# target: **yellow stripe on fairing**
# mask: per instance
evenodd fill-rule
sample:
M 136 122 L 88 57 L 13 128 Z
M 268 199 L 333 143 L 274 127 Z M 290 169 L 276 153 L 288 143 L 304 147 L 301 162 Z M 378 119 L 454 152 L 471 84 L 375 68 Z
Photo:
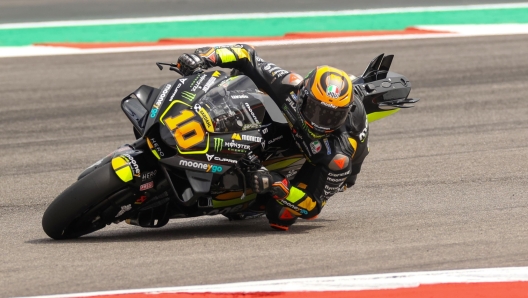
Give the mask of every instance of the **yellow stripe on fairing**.
M 370 123 L 391 115 L 399 111 L 400 109 L 398 108 L 396 109 L 379 112 L 374 112 L 367 115 L 368 122 Z
M 124 182 L 128 182 L 133 180 L 133 175 L 132 170 L 129 165 L 127 160 L 123 157 L 119 156 L 112 159 L 112 166 L 117 176 Z

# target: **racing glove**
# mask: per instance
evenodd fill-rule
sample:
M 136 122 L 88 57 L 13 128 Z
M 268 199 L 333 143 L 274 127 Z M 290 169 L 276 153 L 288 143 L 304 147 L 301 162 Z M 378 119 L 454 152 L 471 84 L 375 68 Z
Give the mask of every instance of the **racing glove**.
M 184 53 L 178 59 L 178 65 L 180 69 L 185 76 L 193 74 L 196 70 L 203 69 L 207 68 L 206 67 L 202 57 L 199 56 L 194 54 L 190 54 Z
M 263 167 L 258 170 L 250 173 L 248 178 L 250 186 L 255 193 L 260 194 L 270 193 L 272 197 L 277 200 L 281 200 L 287 198 L 289 195 L 290 184 L 288 179 L 277 173 L 273 172 L 269 172 L 266 168 Z

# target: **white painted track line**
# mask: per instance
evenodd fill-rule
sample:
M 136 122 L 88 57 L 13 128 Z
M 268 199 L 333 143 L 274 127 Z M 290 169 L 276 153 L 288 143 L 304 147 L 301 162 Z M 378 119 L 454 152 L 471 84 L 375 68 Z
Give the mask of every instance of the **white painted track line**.
M 455 283 L 475 283 L 498 282 L 528 282 L 528 267 L 506 267 L 504 268 L 494 268 L 438 271 L 420 272 L 395 273 L 364 275 L 311 278 L 288 279 L 265 281 L 235 283 L 211 285 L 176 287 L 141 289 L 73 294 L 40 296 L 35 297 L 44 298 L 87 297 L 94 297 L 98 296 L 137 293 L 202 293 L 206 292 L 215 293 L 243 293 L 266 292 L 298 292 L 354 291 L 408 288 L 424 285 Z

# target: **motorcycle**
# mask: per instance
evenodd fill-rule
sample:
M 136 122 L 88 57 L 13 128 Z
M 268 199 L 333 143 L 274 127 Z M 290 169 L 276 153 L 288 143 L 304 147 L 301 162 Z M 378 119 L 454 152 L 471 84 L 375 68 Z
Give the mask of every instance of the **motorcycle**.
M 134 143 L 124 145 L 84 170 L 73 184 L 61 193 L 47 208 L 42 219 L 42 225 L 46 234 L 53 239 L 75 238 L 99 230 L 110 224 L 124 222 L 142 227 L 158 228 L 167 224 L 170 219 L 222 214 L 230 218 L 240 216 L 257 197 L 246 184 L 245 173 L 264 166 L 271 171 L 278 171 L 292 180 L 305 161 L 304 155 L 296 148 L 283 148 L 274 146 L 274 140 L 267 140 L 262 136 L 270 125 L 277 125 L 288 136 L 290 129 L 278 106 L 245 75 L 230 75 L 218 70 L 206 72 L 200 70 L 189 76 L 184 76 L 176 64 L 156 63 L 161 71 L 164 65 L 183 76 L 156 88 L 143 85 L 122 100 L 121 108 L 132 124 L 136 139 Z M 354 96 L 363 102 L 370 123 L 396 112 L 401 108 L 411 107 L 419 100 L 408 98 L 412 84 L 402 75 L 388 71 L 394 56 L 381 54 L 372 60 L 363 74 L 353 80 Z

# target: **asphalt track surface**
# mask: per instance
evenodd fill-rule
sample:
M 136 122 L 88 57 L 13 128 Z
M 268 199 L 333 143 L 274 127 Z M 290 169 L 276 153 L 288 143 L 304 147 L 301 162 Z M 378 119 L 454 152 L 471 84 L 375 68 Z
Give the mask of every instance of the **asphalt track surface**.
M 262 57 L 283 67 L 304 74 L 316 65 L 331 64 L 359 75 L 376 53 L 384 52 L 396 55 L 392 70 L 406 75 L 413 83 L 412 97 L 422 98 L 417 106 L 371 124 L 370 139 L 371 152 L 354 187 L 333 197 L 316 221 L 300 221 L 287 232 L 272 231 L 264 218 L 232 222 L 221 216 L 174 220 L 161 229 L 150 230 L 122 224 L 114 225 L 76 240 L 56 241 L 49 239 L 41 229 L 41 217 L 47 205 L 64 189 L 72 183 L 83 169 L 122 144 L 133 141 L 131 126 L 119 107 L 120 99 L 142 84 L 158 86 L 177 75 L 159 71 L 153 62 L 175 60 L 181 52 L 174 51 L 0 59 L 0 182 L 0 251 L 0 296 L 13 296 L 221 283 L 272 279 L 433 270 L 518 266 L 528 266 L 528 230 L 526 222 L 528 211 L 528 109 L 527 93 L 528 59 L 523 59 L 528 43 L 528 35 L 509 36 L 372 42 L 308 46 L 260 47 L 259 52 Z
M 323 1 L 317 0 L 148 0 L 60 0 L 1 0 L 0 5 L 0 23 L 36 22 L 43 21 L 74 20 L 118 18 L 187 15 L 214 14 L 256 12 L 273 12 L 335 10 L 358 9 L 370 9 L 403 7 L 460 5 L 514 3 L 526 2 L 526 0 L 509 0 L 505 1 L 493 0 L 431 0 L 427 1 L 415 0 L 328 0 Z

